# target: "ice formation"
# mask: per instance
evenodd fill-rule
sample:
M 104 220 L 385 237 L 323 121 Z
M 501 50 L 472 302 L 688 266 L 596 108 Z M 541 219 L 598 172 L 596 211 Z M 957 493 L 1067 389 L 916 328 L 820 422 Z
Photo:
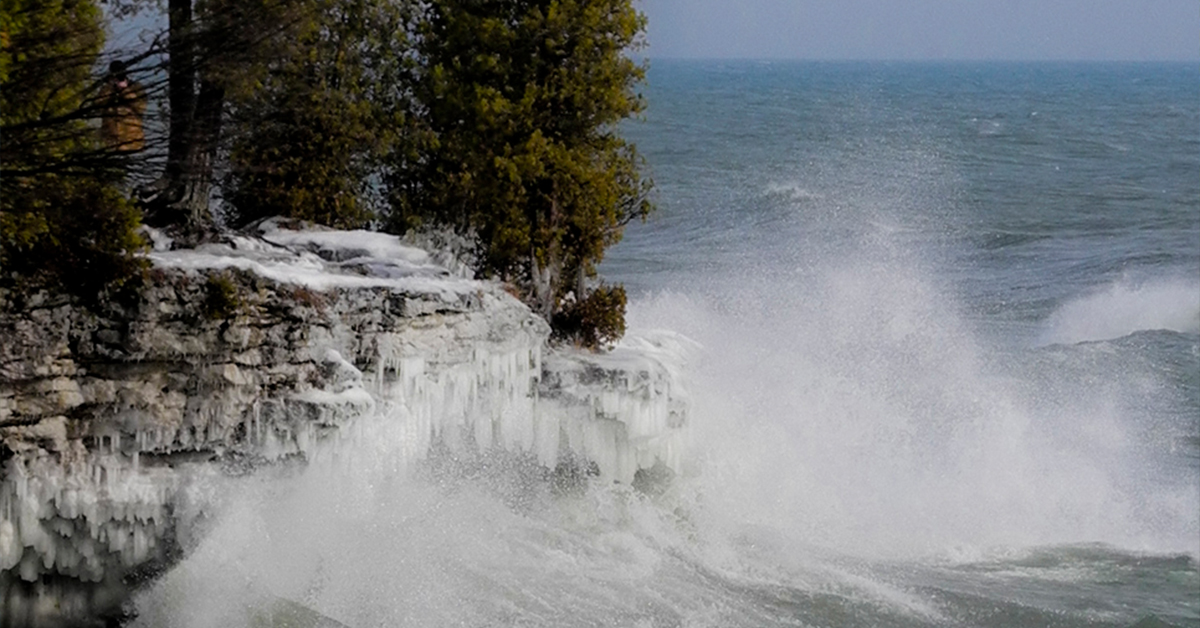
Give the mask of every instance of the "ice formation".
M 631 335 L 607 355 L 544 349 L 548 327 L 495 283 L 470 280 L 438 263 L 437 257 L 383 234 L 284 228 L 278 220 L 260 225 L 260 237 L 236 236 L 192 250 L 172 250 L 162 237 L 148 256 L 156 268 L 137 305 L 110 303 L 87 311 L 66 301 L 37 295 L 18 311 L 0 295 L 0 408 L 0 580 L 33 582 L 50 575 L 97 583 L 164 556 L 186 540 L 191 523 L 218 499 L 223 481 L 285 459 L 332 460 L 351 465 L 360 455 L 386 459 L 402 470 L 425 457 L 435 445 L 452 450 L 523 452 L 550 468 L 567 452 L 595 463 L 603 480 L 632 481 L 637 470 L 659 464 L 678 470 L 686 444 L 687 402 L 681 370 L 692 347 L 686 339 L 667 333 Z
M 546 359 L 541 387 L 545 401 L 539 408 L 539 414 L 553 416 L 560 424 L 564 447 L 598 464 L 602 477 L 630 483 L 639 469 L 649 469 L 660 463 L 675 471 L 681 470 L 688 443 L 687 418 L 690 400 L 683 375 L 687 360 L 697 349 L 695 343 L 680 335 L 667 331 L 630 333 L 608 354 L 554 351 Z

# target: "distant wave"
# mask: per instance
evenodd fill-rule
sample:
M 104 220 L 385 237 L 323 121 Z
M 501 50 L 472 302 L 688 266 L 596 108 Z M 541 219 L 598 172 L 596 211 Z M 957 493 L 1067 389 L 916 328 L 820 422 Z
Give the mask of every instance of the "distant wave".
M 1143 330 L 1169 330 L 1183 333 L 1200 331 L 1200 286 L 1194 280 L 1172 279 L 1135 284 L 1125 281 L 1114 283 L 1104 290 L 1086 295 L 1066 303 L 1050 316 L 1041 337 L 1043 344 L 1069 344 L 1118 338 Z
M 815 192 L 802 187 L 795 183 L 771 183 L 766 186 L 765 193 L 770 196 L 774 196 L 783 197 L 789 200 L 797 202 L 821 200 L 823 196 Z
M 1002 121 L 994 119 L 986 119 L 982 120 L 978 118 L 972 118 L 971 121 L 979 136 L 988 137 L 1001 135 L 1005 133 L 1006 127 Z

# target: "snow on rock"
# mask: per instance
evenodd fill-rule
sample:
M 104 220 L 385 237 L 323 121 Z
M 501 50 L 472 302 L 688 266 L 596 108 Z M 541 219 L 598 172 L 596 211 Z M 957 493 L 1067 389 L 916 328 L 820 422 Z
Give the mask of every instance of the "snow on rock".
M 428 253 L 401 244 L 395 236 L 364 231 L 289 231 L 273 227 L 264 231 L 261 239 L 232 235 L 219 242 L 204 244 L 194 249 L 156 250 L 148 255 L 157 267 L 190 270 L 210 270 L 239 269 L 273 281 L 322 291 L 339 288 L 386 288 L 404 292 L 425 292 L 450 297 L 479 289 L 480 283 L 455 277 L 446 269 L 430 262 Z M 364 242 L 360 248 L 354 244 L 359 238 Z
M 546 323 L 495 283 L 470 280 L 434 262 L 440 258 L 381 233 L 288 228 L 273 219 L 257 226 L 261 237 L 233 236 L 191 250 L 171 250 L 167 240 L 147 255 L 155 267 L 137 299 L 109 300 L 87 309 L 59 296 L 33 295 L 17 306 L 0 292 L 0 530 L 0 583 L 64 577 L 86 582 L 111 581 L 130 569 L 169 557 L 188 539 L 190 522 L 202 518 L 221 481 L 285 459 L 352 461 L 368 455 L 402 468 L 423 459 L 436 444 L 451 451 L 497 449 L 529 454 L 551 469 L 566 451 L 596 463 L 603 478 L 629 482 L 638 469 L 660 464 L 677 469 L 686 444 L 687 396 L 681 372 L 692 344 L 668 332 L 628 337 L 608 354 L 542 349 L 550 332 Z

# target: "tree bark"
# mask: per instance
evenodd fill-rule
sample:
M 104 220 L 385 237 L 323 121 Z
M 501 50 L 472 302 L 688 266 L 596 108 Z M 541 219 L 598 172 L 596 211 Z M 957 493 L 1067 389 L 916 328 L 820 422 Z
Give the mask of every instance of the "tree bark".
M 168 182 L 178 178 L 183 169 L 190 139 L 190 127 L 194 114 L 196 103 L 195 81 L 196 75 L 194 40 L 190 32 L 192 24 L 192 0 L 169 0 L 168 13 L 169 22 L 168 41 L 168 69 L 169 73 L 168 96 L 170 116 L 168 155 L 165 176 Z
M 555 295 L 561 269 L 561 262 L 558 258 L 557 247 L 551 247 L 546 265 L 542 266 L 537 257 L 536 250 L 531 250 L 531 268 L 533 295 L 533 310 L 549 322 L 554 313 Z
M 162 191 L 152 202 L 145 221 L 149 224 L 172 228 L 184 244 L 195 244 L 214 228 L 209 203 L 213 182 L 213 164 L 219 141 L 225 96 L 225 88 L 205 74 L 211 74 L 212 70 L 199 71 L 193 7 L 193 0 L 169 0 L 169 76 L 168 95 L 170 110 L 168 157 L 162 180 Z
M 213 164 L 219 141 L 224 103 L 225 91 L 221 85 L 213 81 L 202 79 L 196 105 L 194 117 L 190 123 L 190 131 L 181 171 L 173 182 L 169 194 L 171 223 L 182 230 L 185 235 L 200 238 L 213 227 L 213 218 L 208 206 L 213 185 Z
M 551 194 L 548 222 L 550 228 L 546 230 L 550 235 L 550 240 L 545 243 L 546 253 L 546 265 L 542 265 L 537 256 L 537 234 L 540 225 L 535 222 L 531 243 L 530 265 L 533 287 L 534 310 L 545 318 L 548 322 L 552 320 L 556 307 L 556 298 L 562 275 L 564 261 L 557 231 L 561 213 L 556 193 Z

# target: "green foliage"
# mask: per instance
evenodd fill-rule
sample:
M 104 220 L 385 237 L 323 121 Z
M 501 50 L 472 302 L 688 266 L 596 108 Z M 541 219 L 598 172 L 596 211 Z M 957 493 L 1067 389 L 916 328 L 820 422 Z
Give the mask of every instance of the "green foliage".
M 205 284 L 203 310 L 206 317 L 211 320 L 221 320 L 233 317 L 242 306 L 242 300 L 237 285 L 231 276 L 224 274 L 216 274 L 208 276 Z
M 397 230 L 430 221 L 476 232 L 480 243 L 480 275 L 500 277 L 521 287 L 527 301 L 561 330 L 557 308 L 571 290 L 588 303 L 586 280 L 593 276 L 606 247 L 618 241 L 624 225 L 652 210 L 647 198 L 650 183 L 639 174 L 640 161 L 635 149 L 616 134 L 616 123 L 641 111 L 642 102 L 633 87 L 644 78 L 644 69 L 626 55 L 637 44 L 645 21 L 628 0 L 443 0 L 431 3 L 427 17 L 421 22 L 417 50 L 423 66 L 415 91 L 426 133 L 417 159 L 408 154 L 397 160 L 390 181 L 396 203 L 391 228 Z
M 582 347 L 595 350 L 605 348 L 618 340 L 624 335 L 625 327 L 624 317 L 626 309 L 627 299 L 623 286 L 610 286 L 601 284 L 589 292 L 583 300 L 567 300 L 560 308 L 553 320 L 553 338 L 560 341 L 573 343 Z
M 87 167 L 86 158 L 95 152 L 96 140 L 87 119 L 96 115 L 93 83 L 90 79 L 94 63 L 104 43 L 101 11 L 94 0 L 0 0 L 0 138 L 0 172 L 5 178 L 49 171 L 62 172 Z
M 0 284 L 21 287 L 47 286 L 60 288 L 87 297 L 95 296 L 102 288 L 118 286 L 139 275 L 145 265 L 145 261 L 134 254 L 145 246 L 136 230 L 139 224 L 139 213 L 114 187 L 96 179 L 43 175 L 29 182 L 33 187 L 22 189 L 6 182 L 4 186 L 4 211 L 0 212 Z
M 227 183 L 227 199 L 233 207 L 237 224 L 279 214 L 342 228 L 359 228 L 370 220 L 371 175 L 378 169 L 379 158 L 390 150 L 404 121 L 397 101 L 411 60 L 403 56 L 410 47 L 406 40 L 412 9 L 409 3 L 392 0 L 310 0 L 305 16 L 287 34 L 289 44 L 256 89 L 238 104 L 232 123 L 235 138 L 231 158 L 231 176 Z
M 595 348 L 611 343 L 622 334 L 625 296 L 621 287 L 592 287 L 605 250 L 620 239 L 624 225 L 651 212 L 640 156 L 617 132 L 618 124 L 644 107 L 636 88 L 645 71 L 628 53 L 640 45 L 645 19 L 628 0 L 109 0 L 116 15 L 141 9 L 166 11 L 169 23 L 164 69 L 170 122 L 165 169 L 146 217 L 179 228 L 184 236 L 201 238 L 212 225 L 207 206 L 213 172 L 227 172 L 221 191 L 235 225 L 276 214 L 346 228 L 383 224 L 397 232 L 416 225 L 447 225 L 477 238 L 478 275 L 502 279 L 554 326 L 556 338 Z M 102 13 L 94 0 L 0 0 L 0 132 L 4 192 L 0 201 L 0 276 L 11 279 L 15 273 L 52 279 L 74 264 L 85 264 L 106 282 L 135 271 L 137 213 L 114 189 L 125 169 L 118 161 L 80 157 L 106 153 L 96 142 L 94 120 L 102 110 L 92 78 L 103 42 Z M 224 291 L 209 292 L 219 314 Z
M 144 245 L 138 235 L 138 213 L 117 189 L 121 163 L 99 149 L 90 117 L 97 115 L 91 72 L 103 43 L 102 13 L 94 0 L 0 0 L 0 159 L 0 283 L 7 285 L 49 285 L 88 295 L 136 275 L 143 264 L 134 254 Z

